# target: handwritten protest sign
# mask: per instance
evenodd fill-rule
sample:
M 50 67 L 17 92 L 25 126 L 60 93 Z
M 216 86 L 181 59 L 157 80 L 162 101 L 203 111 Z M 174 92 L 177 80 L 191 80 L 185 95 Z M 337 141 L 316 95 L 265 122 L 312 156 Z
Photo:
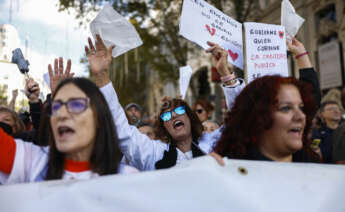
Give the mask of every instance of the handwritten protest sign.
M 271 75 L 278 74 L 282 76 L 288 76 L 287 52 L 286 43 L 286 39 L 285 30 L 283 26 L 274 25 L 257 23 L 244 23 L 245 29 L 246 52 L 247 68 L 247 75 L 248 83 L 259 77 L 266 75 Z
M 209 4 L 203 0 L 184 0 L 180 24 L 180 29 L 179 33 L 187 39 L 198 44 L 204 49 L 208 49 L 207 40 L 218 44 L 226 50 L 227 50 L 229 54 L 228 61 L 242 70 L 243 68 L 243 57 L 242 24 L 221 12 L 221 11 Z

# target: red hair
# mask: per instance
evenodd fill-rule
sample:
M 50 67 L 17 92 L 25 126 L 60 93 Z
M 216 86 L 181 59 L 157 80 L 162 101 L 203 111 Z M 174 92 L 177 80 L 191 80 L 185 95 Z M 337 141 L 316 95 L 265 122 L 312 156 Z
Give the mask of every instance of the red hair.
M 275 75 L 276 76 L 265 76 L 255 80 L 246 86 L 236 99 L 234 104 L 230 112 L 229 111 L 225 120 L 225 128 L 219 141 L 214 150 L 220 155 L 238 159 L 246 159 L 249 147 L 250 148 L 256 147 L 258 139 L 263 132 L 269 129 L 273 126 L 273 112 L 277 103 L 278 103 L 277 97 L 279 90 L 282 85 L 294 85 L 299 90 L 304 106 L 304 112 L 306 116 L 306 125 L 303 136 L 303 148 L 309 151 L 310 142 L 307 136 L 308 132 L 310 129 L 313 117 L 316 111 L 316 107 L 311 92 L 311 86 L 296 79 L 291 77 L 283 77 Z

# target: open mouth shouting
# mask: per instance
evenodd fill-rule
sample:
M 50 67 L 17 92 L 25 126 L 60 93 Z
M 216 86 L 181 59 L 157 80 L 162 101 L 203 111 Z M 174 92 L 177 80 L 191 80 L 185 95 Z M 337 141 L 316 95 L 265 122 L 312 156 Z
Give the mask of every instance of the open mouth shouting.
M 173 128 L 177 130 L 178 130 L 184 127 L 184 122 L 181 121 L 181 120 L 177 120 L 173 122 Z
M 72 128 L 68 126 L 64 125 L 57 127 L 58 137 L 58 139 L 62 141 L 66 140 L 67 139 L 75 134 L 75 130 Z
M 303 132 L 304 129 L 301 127 L 294 127 L 296 128 L 291 128 L 288 132 L 294 136 L 299 137 L 297 138 L 302 138 Z

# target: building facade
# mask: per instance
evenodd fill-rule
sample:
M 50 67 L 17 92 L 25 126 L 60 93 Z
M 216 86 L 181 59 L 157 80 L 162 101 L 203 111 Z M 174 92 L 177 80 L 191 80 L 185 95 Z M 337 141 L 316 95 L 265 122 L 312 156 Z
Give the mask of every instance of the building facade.
M 344 86 L 345 37 L 345 0 L 303 0 L 305 1 L 290 0 L 299 15 L 306 19 L 296 37 L 304 44 L 310 55 L 313 64 L 319 74 L 320 85 L 322 90 L 325 91 L 332 88 Z M 281 0 L 260 0 L 261 13 L 256 17 L 252 17 L 253 21 L 280 25 L 281 9 Z M 289 57 L 289 64 L 291 75 L 298 77 L 298 71 L 296 66 L 293 62 L 293 58 Z
M 344 76 L 345 56 L 345 0 L 289 0 L 295 8 L 297 13 L 305 19 L 304 23 L 296 36 L 305 46 L 309 54 L 313 64 L 319 75 L 320 84 L 323 94 L 332 88 L 342 88 L 345 84 Z M 190 64 L 195 72 L 191 82 L 191 93 L 193 98 L 200 95 L 200 87 L 210 87 L 206 94 L 211 102 L 215 103 L 216 109 L 216 119 L 219 119 L 221 111 L 221 101 L 222 91 L 219 87 L 219 84 L 213 83 L 211 79 L 211 61 L 209 56 L 202 53 L 199 55 L 189 55 L 188 65 Z M 245 21 L 281 25 L 281 0 L 260 0 L 255 4 L 252 5 L 252 10 Z M 291 55 L 288 57 L 289 71 L 291 76 L 299 77 L 299 71 Z M 235 12 L 230 7 L 226 13 L 235 19 Z M 205 78 L 201 76 L 208 75 L 206 82 L 201 80 Z M 208 86 L 200 86 L 204 83 L 208 83 Z
M 6 61 L 9 62 L 11 61 L 12 53 L 13 50 L 19 46 L 20 42 L 18 33 L 15 27 L 9 24 L 1 24 L 0 27 L 0 60 Z

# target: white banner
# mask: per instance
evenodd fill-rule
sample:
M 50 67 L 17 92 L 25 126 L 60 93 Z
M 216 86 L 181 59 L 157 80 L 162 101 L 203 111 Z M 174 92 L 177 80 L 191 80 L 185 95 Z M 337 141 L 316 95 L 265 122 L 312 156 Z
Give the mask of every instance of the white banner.
M 318 48 L 319 57 L 320 79 L 320 85 L 321 89 L 325 89 L 332 88 L 340 86 L 342 86 L 342 76 L 340 51 L 339 42 L 337 41 L 333 41 L 326 44 L 322 45 Z
M 187 39 L 196 43 L 204 49 L 208 49 L 207 40 L 218 44 L 230 53 L 228 58 L 229 62 L 241 69 L 243 69 L 243 52 L 242 29 L 242 24 L 231 18 L 203 0 L 184 0 L 180 20 L 180 29 L 179 33 Z
M 345 194 L 345 166 L 296 163 L 284 163 L 237 160 L 226 160 L 226 167 L 220 167 L 213 158 L 207 156 L 190 161 L 176 168 L 160 171 L 154 171 L 128 175 L 106 176 L 90 180 L 72 181 L 57 181 L 7 186 L 0 186 L 0 211 L 5 212 L 12 211 L 41 212 L 81 211 L 85 212 L 116 211 L 139 211 L 143 212 L 162 211 L 170 212 L 183 211 L 191 211 L 206 212 L 215 211 L 220 212 L 224 211 L 267 212 L 310 212 L 322 212 L 326 211 L 335 212 L 345 212 L 344 198 Z
M 289 72 L 288 70 L 287 57 L 286 37 L 284 27 L 282 26 L 266 24 L 258 23 L 244 23 L 245 31 L 246 50 L 247 70 L 247 75 L 248 83 L 259 77 L 267 75 L 274 75 L 276 74 L 287 77 Z

